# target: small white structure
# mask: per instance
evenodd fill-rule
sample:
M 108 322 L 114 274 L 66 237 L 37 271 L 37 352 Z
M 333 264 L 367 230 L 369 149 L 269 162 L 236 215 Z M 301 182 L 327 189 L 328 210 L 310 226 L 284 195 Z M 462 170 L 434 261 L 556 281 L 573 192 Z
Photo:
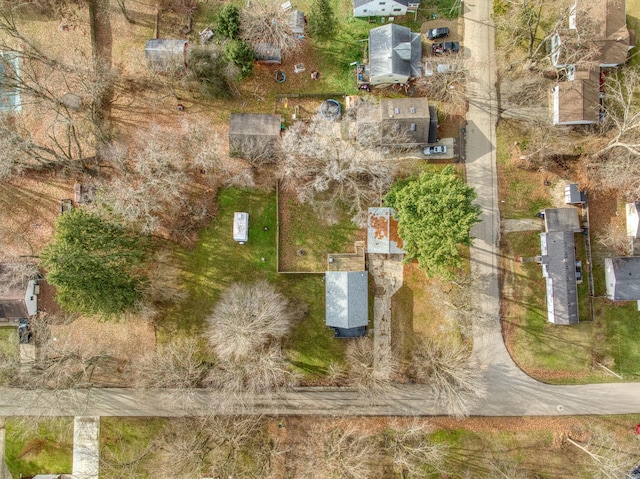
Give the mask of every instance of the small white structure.
M 244 212 L 234 212 L 233 233 L 233 240 L 241 244 L 245 244 L 248 240 L 248 225 L 249 217 L 248 213 Z
M 636 201 L 637 202 L 627 203 L 626 206 L 626 222 L 627 236 L 633 238 L 640 238 L 640 202 Z
M 406 15 L 410 5 L 413 9 L 417 9 L 418 0 L 412 0 L 411 2 L 408 0 L 353 0 L 353 12 L 354 17 L 398 16 Z

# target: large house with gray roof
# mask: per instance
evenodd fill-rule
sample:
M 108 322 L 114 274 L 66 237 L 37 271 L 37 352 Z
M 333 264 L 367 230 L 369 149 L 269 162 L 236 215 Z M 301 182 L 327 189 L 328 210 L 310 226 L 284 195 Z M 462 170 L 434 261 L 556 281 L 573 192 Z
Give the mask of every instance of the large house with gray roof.
M 611 300 L 618 301 L 640 301 L 640 256 L 626 256 L 628 257 L 605 258 L 605 276 L 607 297 Z
M 368 320 L 368 271 L 327 271 L 325 275 L 326 297 L 326 325 L 334 330 L 335 337 L 342 338 L 358 337 L 366 335 Z
M 392 23 L 372 29 L 369 34 L 369 62 L 367 74 L 371 85 L 390 84 L 405 84 L 410 78 L 419 77 L 422 73 L 421 59 L 422 53 L 421 34 L 412 32 L 409 28 Z
M 542 272 L 546 282 L 546 294 L 548 321 L 554 324 L 569 325 L 579 323 L 575 247 L 574 234 L 581 231 L 577 208 L 549 208 L 542 211 L 545 222 L 545 232 L 540 234 L 541 246 L 541 254 L 539 262 L 542 266 Z

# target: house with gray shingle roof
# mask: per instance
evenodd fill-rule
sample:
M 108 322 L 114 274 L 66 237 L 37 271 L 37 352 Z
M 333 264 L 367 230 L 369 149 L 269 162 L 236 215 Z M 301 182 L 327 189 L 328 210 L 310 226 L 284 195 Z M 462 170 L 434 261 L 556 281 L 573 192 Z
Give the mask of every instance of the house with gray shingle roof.
M 640 256 L 626 256 L 628 257 L 605 258 L 605 277 L 607 296 L 610 300 L 619 301 L 640 301 Z
M 326 325 L 334 330 L 335 337 L 341 338 L 358 337 L 366 335 L 368 320 L 368 273 L 364 271 L 327 271 L 325 275 L 326 297 Z
M 540 234 L 541 248 L 540 264 L 542 265 L 542 273 L 546 283 L 546 296 L 548 321 L 554 324 L 569 325 L 579 323 L 575 244 L 574 234 L 581 231 L 577 208 L 549 208 L 543 210 L 545 225 L 545 232 Z
M 372 29 L 369 33 L 369 59 L 368 72 L 370 85 L 389 84 L 404 84 L 411 78 L 420 76 L 422 72 L 421 60 L 422 54 L 421 34 L 412 32 L 409 28 L 392 23 Z

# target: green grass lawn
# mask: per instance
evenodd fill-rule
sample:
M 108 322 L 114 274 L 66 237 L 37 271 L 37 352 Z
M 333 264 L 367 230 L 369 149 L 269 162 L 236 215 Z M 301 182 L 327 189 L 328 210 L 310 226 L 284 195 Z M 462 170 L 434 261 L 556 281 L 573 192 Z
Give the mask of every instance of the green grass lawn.
M 6 429 L 6 438 L 5 459 L 8 467 L 14 477 L 31 476 L 36 474 L 57 473 L 71 473 L 72 467 L 73 441 L 73 418 L 53 418 L 41 419 L 36 423 L 36 418 L 28 418 L 24 421 L 34 421 L 28 424 L 21 422 L 15 418 L 8 418 L 5 425 Z
M 152 441 L 162 430 L 168 419 L 162 418 L 130 418 L 102 417 L 100 425 L 101 459 L 100 477 L 104 479 L 119 479 L 125 476 L 129 478 L 145 478 L 149 477 L 146 470 L 149 461 L 153 460 L 153 454 Z
M 19 358 L 19 345 L 17 327 L 12 326 L 10 327 L 0 327 L 0 355 L 7 355 L 11 357 Z
M 186 334 L 198 334 L 202 332 L 205 319 L 211 312 L 222 291 L 235 282 L 252 282 L 263 280 L 273 282 L 295 307 L 306 304 L 308 315 L 295 324 L 291 333 L 285 342 L 285 346 L 295 366 L 310 379 L 324 374 L 326 367 L 333 361 L 343 361 L 344 342 L 334 340 L 332 331 L 324 325 L 324 284 L 322 275 L 308 275 L 304 274 L 286 275 L 276 273 L 276 206 L 275 192 L 253 189 L 221 189 L 218 197 L 219 211 L 212 223 L 201 231 L 196 245 L 191 249 L 177 249 L 176 254 L 183 272 L 182 278 L 188 294 L 188 299 L 169 310 L 159 321 L 161 331 L 170 334 L 177 331 Z M 232 240 L 233 214 L 237 211 L 249 212 L 249 240 L 244 246 Z M 328 236 L 326 230 L 320 228 L 315 232 L 319 235 Z M 313 218 L 307 217 L 309 223 L 317 223 Z
M 552 206 L 547 190 L 541 188 L 542 178 L 540 174 L 536 172 L 526 171 L 519 167 L 512 159 L 511 149 L 515 142 L 521 142 L 526 141 L 526 135 L 513 123 L 501 122 L 497 129 L 497 160 L 499 171 L 498 178 L 501 197 L 500 212 L 502 218 L 532 218 L 540 209 Z
M 286 200 L 286 208 L 281 211 L 280 242 L 280 261 L 279 270 L 293 272 L 325 272 L 327 265 L 327 253 L 354 253 L 354 243 L 358 229 L 352 222 L 348 213 L 344 210 L 335 224 L 330 225 L 321 220 L 310 205 L 299 203 L 295 198 L 281 199 L 281 203 Z M 287 215 L 286 220 L 283 215 Z

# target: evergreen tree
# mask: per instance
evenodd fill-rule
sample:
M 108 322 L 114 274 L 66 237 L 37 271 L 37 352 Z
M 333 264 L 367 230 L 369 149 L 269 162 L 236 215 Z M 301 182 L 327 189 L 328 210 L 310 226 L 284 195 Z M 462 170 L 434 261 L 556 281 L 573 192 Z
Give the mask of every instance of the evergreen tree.
M 254 52 L 249 44 L 242 40 L 231 40 L 226 43 L 224 52 L 227 60 L 233 63 L 240 68 L 240 78 L 244 78 L 251 73 L 253 66 L 254 58 Z
M 336 20 L 333 9 L 329 0 L 315 0 L 310 13 L 309 20 L 309 30 L 312 35 L 320 39 L 328 39 L 333 36 L 336 26 Z
M 441 276 L 449 279 L 453 274 L 453 269 L 461 265 L 460 246 L 471 246 L 470 228 L 479 221 L 480 207 L 472 203 L 477 197 L 475 190 L 467 185 L 457 176 L 453 166 L 449 166 L 440 172 L 435 174 L 424 172 L 418 177 L 397 183 L 385 197 L 385 204 L 396 209 L 398 216 L 399 234 L 403 241 L 407 259 L 417 259 L 420 267 L 429 276 Z
M 227 38 L 234 40 L 239 38 L 240 26 L 240 15 L 238 7 L 228 4 L 226 4 L 221 10 L 216 27 L 216 32 L 220 37 Z
M 42 263 L 47 272 L 46 279 L 57 288 L 57 301 L 64 309 L 89 314 L 115 314 L 130 308 L 140 297 L 144 276 L 142 270 L 149 246 L 147 239 L 136 234 L 131 230 L 109 223 L 82 209 L 75 209 L 59 217 L 56 223 L 56 233 L 53 242 L 46 246 L 41 254 Z

